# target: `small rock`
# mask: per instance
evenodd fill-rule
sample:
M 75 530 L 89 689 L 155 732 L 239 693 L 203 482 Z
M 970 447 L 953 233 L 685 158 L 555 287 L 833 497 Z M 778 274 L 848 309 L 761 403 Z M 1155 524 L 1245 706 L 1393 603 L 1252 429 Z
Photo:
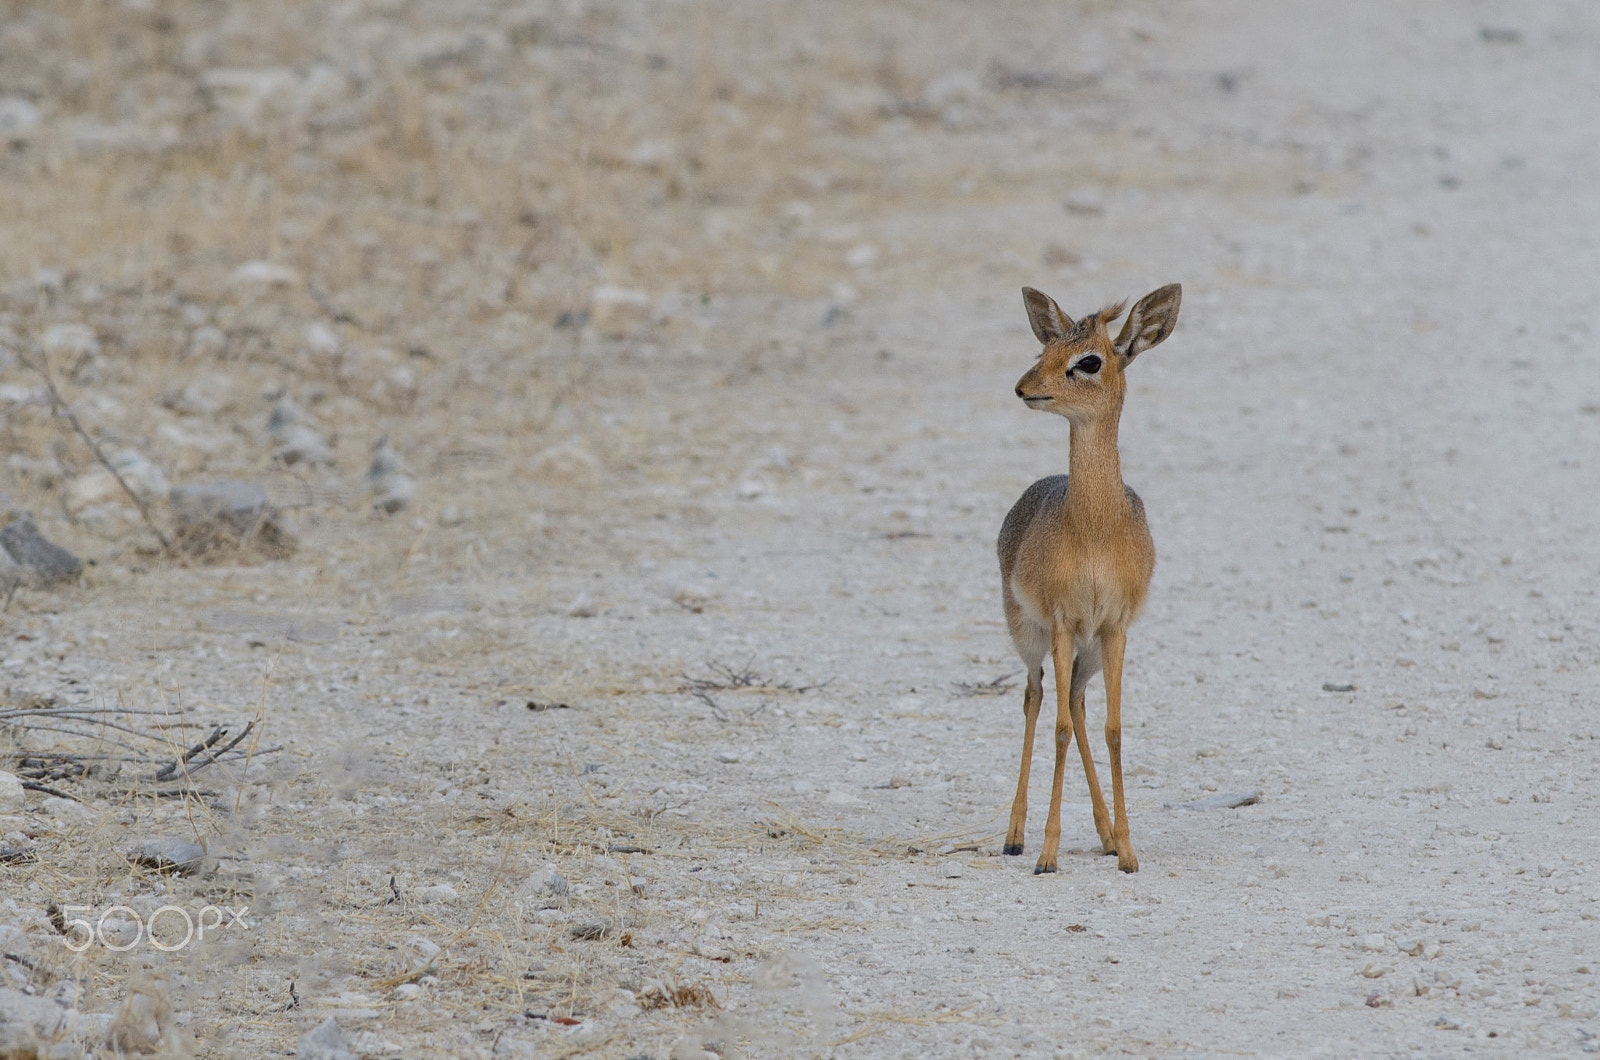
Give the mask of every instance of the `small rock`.
M 142 984 L 136 982 L 130 986 L 129 991 L 108 1028 L 107 1041 L 118 1055 L 155 1053 L 164 1046 L 175 1046 L 178 1032 L 171 1003 L 161 991 L 148 983 Z
M 630 1019 L 638 1016 L 643 1012 L 636 995 L 631 991 L 616 987 L 599 995 L 595 1000 L 596 1006 L 608 1016 L 620 1019 Z
M 1373 961 L 1364 966 L 1359 973 L 1362 976 L 1371 979 L 1380 978 L 1390 970 L 1378 961 Z
M 9 772 L 0 771 L 0 814 L 8 814 L 20 812 L 23 808 L 25 799 L 25 790 L 19 777 Z
M 1388 941 L 1382 933 L 1373 933 L 1361 937 L 1357 944 L 1359 949 L 1370 952 L 1385 952 L 1389 948 Z
M 404 983 L 397 986 L 392 993 L 396 1000 L 405 1001 L 414 1000 L 424 996 L 426 992 L 424 988 L 414 983 Z
M 230 279 L 235 285 L 246 286 L 254 285 L 270 287 L 279 286 L 297 286 L 301 281 L 299 273 L 289 267 L 263 260 L 242 263 L 232 273 Z
M 964 875 L 964 866 L 960 861 L 950 860 L 941 864 L 941 874 L 943 878 L 951 879 L 960 878 Z
M 629 165 L 639 168 L 655 170 L 671 161 L 675 152 L 674 146 L 670 140 L 646 139 L 638 142 L 627 152 L 626 160 Z
M 409 410 L 415 405 L 419 390 L 415 371 L 407 364 L 398 364 L 387 371 L 371 388 L 370 395 L 376 401 L 399 410 Z
M 1551 863 L 1540 863 L 1537 867 L 1537 872 L 1540 877 L 1547 878 L 1553 876 L 1556 871 L 1556 866 Z
M 672 586 L 670 596 L 673 602 L 682 608 L 696 614 L 702 613 L 710 598 L 709 593 L 695 586 L 683 585 Z
M 692 947 L 692 951 L 698 956 L 710 960 L 724 962 L 731 960 L 733 954 L 730 950 L 717 944 L 705 941 L 696 941 Z
M 0 1056 L 21 1058 L 52 1057 L 77 1058 L 84 1054 L 69 1045 L 61 1052 L 40 1050 L 40 1043 L 61 1041 L 70 1035 L 71 1012 L 45 998 L 24 994 L 17 990 L 0 987 Z
M 63 498 L 67 512 L 76 519 L 86 510 L 110 504 L 127 503 L 129 498 L 114 476 L 103 468 L 97 467 L 90 471 L 72 478 L 66 483 Z
M 298 1042 L 295 1055 L 298 1060 L 359 1060 L 345 1032 L 334 1017 L 329 1017 L 301 1036 Z
M 227 348 L 227 334 L 215 325 L 205 325 L 197 328 L 191 333 L 186 357 L 192 359 L 202 359 L 218 355 Z
M 39 126 L 40 114 L 38 107 L 27 99 L 15 96 L 0 97 L 0 142 L 15 143 L 23 143 L 30 139 Z
M 0 545 L 17 565 L 26 571 L 28 583 L 42 586 L 73 579 L 82 573 L 82 563 L 71 552 L 46 540 L 39 532 L 30 516 L 24 515 L 0 530 Z
M 166 496 L 170 489 L 163 470 L 135 449 L 124 449 L 111 456 L 110 462 L 127 487 L 141 500 L 149 502 Z
M 337 363 L 342 347 L 338 334 L 325 323 L 319 321 L 308 324 L 305 331 L 304 346 L 310 358 L 325 365 L 331 365 Z
M 277 394 L 265 428 L 269 437 L 275 438 L 292 426 L 302 421 L 305 417 L 303 410 L 285 389 Z
M 907 788 L 913 786 L 913 782 L 909 779 L 902 776 L 893 776 L 888 783 L 888 788 L 893 789 Z
M 1401 952 L 1411 956 L 1420 956 L 1424 952 L 1425 942 L 1421 937 L 1411 937 L 1397 942 L 1397 947 Z
M 1322 686 L 1322 691 L 1341 693 L 1348 693 L 1356 691 L 1356 686 L 1350 683 L 1324 682 Z
M 862 244 L 855 247 L 846 254 L 845 263 L 852 268 L 859 269 L 869 268 L 877 263 L 880 257 L 880 252 L 878 246 L 871 244 Z
M 1114 964 L 1120 963 L 1120 955 L 1115 952 L 1110 952 L 1106 954 L 1105 959 L 1107 963 Z
M 93 328 L 84 324 L 66 323 L 53 325 L 46 329 L 38 341 L 41 349 L 47 356 L 82 360 L 100 353 L 100 345 Z
M 941 111 L 954 104 L 969 103 L 980 97 L 983 91 L 980 78 L 972 71 L 964 69 L 952 69 L 940 75 L 930 82 L 923 94 L 923 102 L 930 110 Z
M 395 514 L 409 505 L 415 493 L 416 485 L 414 480 L 404 474 L 388 479 L 384 489 L 373 498 L 373 508 L 388 514 Z
M 567 612 L 570 617 L 584 618 L 595 617 L 599 612 L 599 605 L 591 594 L 585 591 L 581 593 L 570 605 Z
M 89 808 L 74 800 L 52 796 L 45 798 L 43 806 L 46 814 L 56 819 L 64 826 L 69 828 L 89 825 L 94 823 L 95 815 Z
M 316 429 L 306 424 L 295 424 L 282 431 L 282 441 L 271 451 L 272 458 L 286 465 L 304 464 L 308 466 L 331 465 L 335 462 L 332 448 Z
M 545 450 L 533 459 L 533 470 L 541 475 L 575 485 L 591 485 L 598 482 L 602 471 L 601 463 L 581 440 L 574 440 Z
M 387 436 L 381 436 L 375 446 L 373 457 L 367 473 L 368 486 L 374 495 L 373 507 L 389 514 L 395 514 L 409 504 L 415 492 L 415 481 L 407 474 L 399 454 L 389 442 Z
M 283 391 L 276 398 L 266 426 L 267 437 L 275 446 L 271 457 L 286 464 L 326 465 L 334 462 L 332 448 L 287 391 Z
M 146 840 L 128 858 L 134 864 L 161 872 L 174 872 L 180 875 L 199 875 L 206 866 L 206 848 L 192 842 L 172 839 Z
M 459 900 L 459 893 L 449 884 L 441 883 L 422 888 L 418 893 L 419 899 L 425 903 L 433 903 L 452 904 Z
M 641 329 L 648 325 L 652 312 L 652 300 L 646 292 L 609 285 L 594 288 L 590 296 L 590 320 L 597 329 L 614 336 L 622 336 Z
M 430 939 L 420 936 L 414 936 L 406 940 L 402 948 L 402 955 L 407 971 L 411 974 L 415 974 L 431 967 L 442 951 L 441 947 Z
M 539 900 L 542 908 L 554 908 L 559 906 L 569 891 L 568 881 L 553 867 L 547 866 L 529 877 L 521 889 L 521 893 Z
M 571 928 L 570 935 L 573 939 L 581 941 L 597 941 L 608 937 L 614 933 L 614 928 L 609 922 L 602 920 L 592 920 L 579 923 Z M 694 950 L 698 952 L 698 945 Z
M 1164 808 L 1182 808 L 1192 810 L 1232 809 L 1257 804 L 1260 800 L 1260 792 L 1252 793 L 1223 793 L 1203 799 L 1176 804 L 1166 803 Z
M 163 404 L 175 411 L 183 414 L 209 417 L 215 415 L 227 404 L 232 388 L 232 378 L 220 373 L 204 373 L 193 378 L 178 391 L 169 393 L 163 400 Z
M 729 764 L 734 764 L 740 762 L 740 757 L 738 753 L 730 751 L 722 751 L 717 754 L 717 760 L 722 763 Z

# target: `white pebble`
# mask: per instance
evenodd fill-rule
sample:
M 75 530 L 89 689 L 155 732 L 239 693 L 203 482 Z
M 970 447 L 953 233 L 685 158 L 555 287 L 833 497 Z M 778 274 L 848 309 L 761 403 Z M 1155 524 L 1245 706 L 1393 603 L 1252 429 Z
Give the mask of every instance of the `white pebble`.
M 449 884 L 440 883 L 423 888 L 419 893 L 419 898 L 425 903 L 439 903 L 450 904 L 459 900 L 459 893 Z
M 741 760 L 739 754 L 731 751 L 722 751 L 717 754 L 717 760 L 722 763 L 731 764 L 737 763 Z
M 0 813 L 13 813 L 19 811 L 23 808 L 25 797 L 25 791 L 20 778 L 10 772 L 0 771 Z
M 941 871 L 944 878 L 959 878 L 963 876 L 964 872 L 964 866 L 958 861 L 951 860 L 944 862 L 941 866 Z
M 1360 949 L 1370 952 L 1383 952 L 1389 947 L 1384 935 L 1377 933 L 1364 935 L 1357 944 Z

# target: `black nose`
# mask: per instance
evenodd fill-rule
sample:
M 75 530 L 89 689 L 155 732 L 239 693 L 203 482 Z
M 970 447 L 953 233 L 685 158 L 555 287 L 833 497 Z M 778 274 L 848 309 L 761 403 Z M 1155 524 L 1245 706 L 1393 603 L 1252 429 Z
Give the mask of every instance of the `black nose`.
M 1023 398 L 1023 393 L 1022 389 L 1019 384 L 1015 389 L 1015 393 L 1018 398 Z

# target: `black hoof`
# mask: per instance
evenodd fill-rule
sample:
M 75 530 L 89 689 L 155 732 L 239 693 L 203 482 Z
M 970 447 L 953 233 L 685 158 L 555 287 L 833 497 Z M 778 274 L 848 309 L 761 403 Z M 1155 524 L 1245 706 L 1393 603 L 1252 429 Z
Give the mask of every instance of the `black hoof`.
M 1019 843 L 1017 844 L 1008 844 L 1004 846 L 1003 851 L 1004 855 L 1012 856 L 1021 855 L 1023 852 L 1023 845 Z
M 1055 873 L 1059 870 L 1054 866 L 1044 867 L 1046 866 L 1036 866 L 1033 873 L 1036 875 L 1050 873 Z

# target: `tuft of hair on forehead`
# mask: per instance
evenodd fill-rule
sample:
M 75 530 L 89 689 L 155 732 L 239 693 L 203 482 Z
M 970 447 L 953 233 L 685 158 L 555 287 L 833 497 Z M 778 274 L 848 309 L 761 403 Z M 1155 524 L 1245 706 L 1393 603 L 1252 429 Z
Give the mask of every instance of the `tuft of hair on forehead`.
M 1091 331 L 1099 325 L 1109 325 L 1120 317 L 1126 308 L 1127 300 L 1125 299 L 1118 302 L 1108 305 L 1085 317 L 1080 323 L 1079 327 L 1080 331 Z
M 1099 328 L 1111 324 L 1123 314 L 1127 304 L 1127 299 L 1107 305 L 1096 311 L 1085 316 L 1072 325 L 1071 329 L 1062 337 L 1064 341 L 1077 341 L 1082 340 L 1093 334 Z

